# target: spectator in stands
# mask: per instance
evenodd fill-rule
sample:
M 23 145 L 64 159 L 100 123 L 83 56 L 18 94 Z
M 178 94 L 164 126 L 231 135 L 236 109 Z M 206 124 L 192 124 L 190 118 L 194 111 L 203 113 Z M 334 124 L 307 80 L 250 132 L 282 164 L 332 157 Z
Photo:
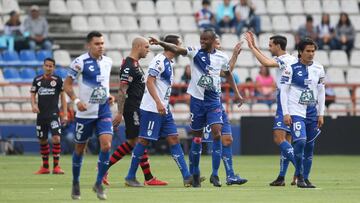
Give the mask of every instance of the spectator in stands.
M 223 3 L 221 3 L 217 6 L 216 15 L 217 23 L 221 33 L 235 33 L 234 18 L 234 12 L 233 7 L 230 2 L 230 0 L 223 0 Z
M 10 16 L 9 20 L 5 23 L 4 29 L 4 33 L 8 38 L 10 43 L 8 49 L 10 50 L 14 50 L 19 51 L 23 49 L 27 49 L 28 47 L 27 41 L 26 38 L 26 34 L 24 31 L 20 21 L 20 16 L 18 12 L 14 10 L 10 12 Z
M 269 68 L 264 66 L 261 66 L 260 69 L 259 74 L 256 78 L 256 96 L 258 96 L 260 98 L 258 99 L 259 103 L 264 103 L 269 105 L 269 106 L 274 102 L 275 86 L 275 81 L 273 77 L 270 74 Z
M 30 49 L 34 50 L 39 46 L 44 49 L 51 50 L 52 46 L 52 44 L 48 38 L 48 23 L 46 19 L 42 16 L 40 16 L 39 6 L 35 5 L 30 6 L 30 16 L 27 17 L 24 22 L 25 30 L 25 31 L 29 32 L 30 37 L 29 38 L 29 43 Z
M 234 6 L 235 19 L 236 25 L 236 31 L 239 36 L 243 32 L 244 32 L 243 28 L 247 27 L 248 30 L 252 30 L 257 36 L 260 34 L 260 20 L 259 16 L 255 15 L 255 7 L 252 3 L 247 0 L 240 0 L 238 4 Z
M 295 36 L 295 40 L 296 46 L 295 44 L 296 48 L 301 39 L 305 38 L 307 37 L 312 39 L 315 41 L 317 41 L 317 37 L 318 35 L 315 27 L 313 24 L 313 18 L 311 15 L 307 15 L 306 17 L 306 21 L 305 25 L 300 26 Z
M 317 42 L 319 49 L 327 49 L 327 50 L 336 48 L 335 41 L 335 31 L 334 27 L 330 25 L 330 17 L 328 13 L 323 13 L 325 14 L 322 14 L 321 22 L 317 27 L 318 38 Z
M 255 86 L 254 82 L 251 77 L 247 77 L 245 80 L 244 86 L 246 87 L 242 88 L 241 94 L 250 104 L 255 103 L 255 98 L 254 100 L 255 94 Z
M 210 11 L 210 7 L 211 3 L 210 0 L 203 0 L 202 3 L 202 9 L 199 11 L 195 13 L 195 19 L 197 23 L 199 29 L 202 31 L 206 29 L 211 28 L 215 30 L 217 30 L 217 28 L 215 16 L 211 10 Z
M 339 21 L 335 29 L 336 35 L 336 44 L 337 49 L 342 49 L 346 51 L 348 55 L 349 56 L 350 56 L 350 52 L 354 46 L 354 42 L 355 34 L 354 28 L 349 18 L 347 13 L 342 13 L 341 12 Z

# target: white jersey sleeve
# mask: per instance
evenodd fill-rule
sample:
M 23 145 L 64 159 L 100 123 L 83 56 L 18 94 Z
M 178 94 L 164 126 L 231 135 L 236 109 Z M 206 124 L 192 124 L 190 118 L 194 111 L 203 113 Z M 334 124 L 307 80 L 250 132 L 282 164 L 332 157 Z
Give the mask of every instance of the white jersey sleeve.
M 188 47 L 186 48 L 187 52 L 187 56 L 191 58 L 194 58 L 197 53 L 198 53 L 199 49 L 200 48 L 192 47 Z
M 282 75 L 280 81 L 280 96 L 281 104 L 283 115 L 285 115 L 289 114 L 288 103 L 289 98 L 288 98 L 291 82 L 292 84 L 292 73 L 293 75 L 292 67 L 289 65 L 287 65 L 282 73 Z
M 319 75 L 319 79 L 317 87 L 318 91 L 318 115 L 322 116 L 324 115 L 325 107 L 325 96 L 326 98 L 325 91 L 325 72 L 323 67 L 322 66 Z
M 80 57 L 77 58 L 71 63 L 69 68 L 68 75 L 69 76 L 73 79 L 74 79 L 74 80 L 78 78 L 83 70 L 83 59 L 82 61 Z
M 230 70 L 229 62 L 230 60 L 228 56 L 229 55 L 224 54 L 224 56 L 223 60 L 224 60 L 221 66 L 221 70 L 227 72 Z

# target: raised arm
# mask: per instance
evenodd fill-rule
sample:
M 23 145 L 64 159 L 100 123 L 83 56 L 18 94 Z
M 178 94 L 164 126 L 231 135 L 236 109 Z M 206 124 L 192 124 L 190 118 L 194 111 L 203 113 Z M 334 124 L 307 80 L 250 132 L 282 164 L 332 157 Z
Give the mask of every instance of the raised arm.
M 149 38 L 149 43 L 152 45 L 159 45 L 165 49 L 166 49 L 177 54 L 182 55 L 187 55 L 187 50 L 185 48 L 169 43 L 157 40 L 156 38 L 150 37 Z

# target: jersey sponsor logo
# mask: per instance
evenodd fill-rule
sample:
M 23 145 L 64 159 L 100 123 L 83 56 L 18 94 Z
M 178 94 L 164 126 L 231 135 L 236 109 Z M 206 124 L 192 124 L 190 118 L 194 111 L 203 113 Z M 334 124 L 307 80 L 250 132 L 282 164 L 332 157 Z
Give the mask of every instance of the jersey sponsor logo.
M 83 63 L 85 64 L 90 64 L 94 62 L 92 60 L 88 60 Z
M 99 75 L 96 76 L 96 80 L 97 82 L 101 82 L 105 81 L 105 76 Z
M 127 74 L 129 73 L 130 69 L 131 68 L 127 67 L 124 69 L 124 73 Z
M 59 128 L 59 123 L 56 121 L 52 121 L 51 124 L 50 124 L 52 129 Z
M 132 82 L 133 81 L 133 77 L 131 76 L 128 77 L 128 82 Z
M 201 60 L 204 62 L 206 62 L 206 57 L 204 56 L 200 58 L 202 59 Z
M 55 95 L 55 88 L 48 88 L 40 87 L 38 91 L 38 94 L 42 96 L 47 95 Z
M 282 83 L 289 82 L 289 80 L 290 78 L 286 76 L 282 76 L 280 82 Z
M 90 65 L 88 69 L 92 72 L 95 70 L 93 65 Z
M 55 82 L 54 80 L 50 82 L 50 85 L 53 87 L 55 87 L 57 83 L 56 84 L 56 80 Z
M 297 75 L 301 77 L 302 75 L 303 77 L 303 75 L 302 71 L 298 71 L 297 74 Z
M 106 88 L 104 87 L 97 87 L 95 88 L 94 88 L 89 100 L 89 103 L 94 104 L 105 104 L 105 103 L 107 100 L 107 95 Z
M 37 86 L 41 86 L 41 82 L 40 80 L 37 84 Z
M 279 127 L 281 127 L 281 122 L 277 122 L 276 126 L 277 125 Z

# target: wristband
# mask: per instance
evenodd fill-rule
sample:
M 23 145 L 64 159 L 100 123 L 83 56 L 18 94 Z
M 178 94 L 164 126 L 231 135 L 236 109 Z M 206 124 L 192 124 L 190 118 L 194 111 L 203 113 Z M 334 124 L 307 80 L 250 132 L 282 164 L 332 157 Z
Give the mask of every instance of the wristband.
M 79 97 L 78 99 L 77 97 L 74 101 L 75 105 L 77 105 L 80 101 Z

